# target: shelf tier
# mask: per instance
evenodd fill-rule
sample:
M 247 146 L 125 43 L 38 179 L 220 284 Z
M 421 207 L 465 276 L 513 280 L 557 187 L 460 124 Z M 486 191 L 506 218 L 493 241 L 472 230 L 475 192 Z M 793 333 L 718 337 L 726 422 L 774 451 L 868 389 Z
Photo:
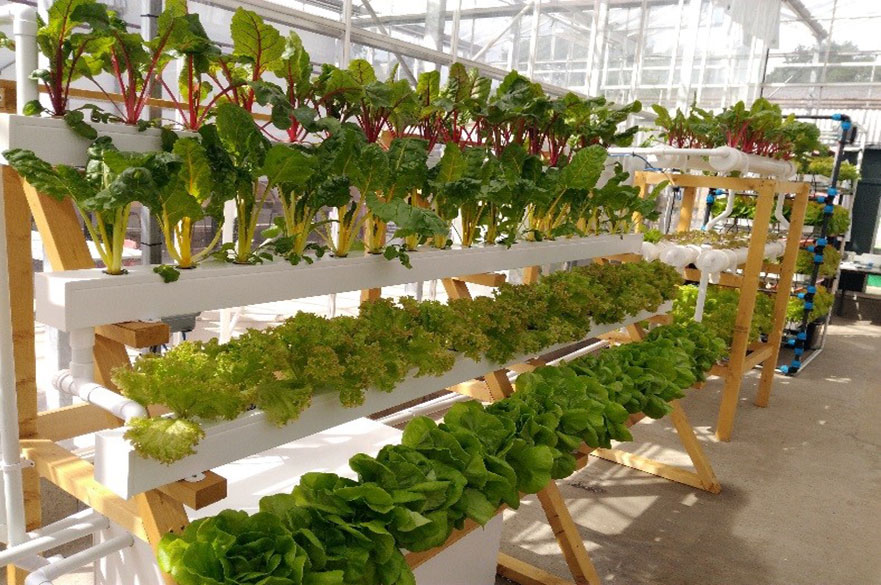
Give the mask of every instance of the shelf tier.
M 294 267 L 283 260 L 255 265 L 239 265 L 210 261 L 193 270 L 182 270 L 178 282 L 166 283 L 147 266 L 132 267 L 127 275 L 111 276 L 98 269 L 40 273 L 35 276 L 36 320 L 64 331 L 126 321 L 145 321 L 202 311 L 293 299 L 523 267 L 640 252 L 642 234 L 623 235 L 606 235 L 550 241 L 517 243 L 510 247 L 494 246 L 439 250 L 430 248 L 411 253 L 412 270 L 376 255 L 341 258 L 323 258 L 311 264 L 302 263 Z
M 74 166 L 84 166 L 87 161 L 87 150 L 92 141 L 78 135 L 71 130 L 63 119 L 37 116 L 25 116 L 14 114 L 0 114 L 0 152 L 15 148 L 31 150 L 40 158 L 52 164 L 64 164 Z M 102 136 L 109 136 L 117 148 L 123 151 L 146 152 L 161 150 L 161 135 L 159 130 L 154 128 L 140 131 L 134 126 L 117 123 L 89 123 Z M 5 164 L 5 160 L 0 155 L 0 163 Z
M 125 427 L 98 432 L 96 436 L 94 468 L 96 480 L 126 499 L 143 492 L 299 439 L 358 418 L 364 417 L 499 369 L 500 365 L 484 360 L 477 362 L 462 356 L 450 371 L 438 377 L 407 378 L 391 394 L 372 390 L 367 392 L 365 402 L 358 407 L 348 408 L 341 406 L 337 393 L 322 393 L 314 396 L 311 405 L 299 419 L 281 427 L 271 424 L 261 410 L 251 411 L 232 421 L 224 421 L 204 425 L 205 435 L 198 446 L 196 453 L 170 465 L 141 457 L 124 437 Z M 620 323 L 594 326 L 588 337 L 593 337 L 671 310 L 672 303 L 666 303 L 653 312 L 642 312 Z M 532 356 L 521 356 L 510 363 L 521 363 Z M 552 351 L 571 344 L 566 343 L 544 351 Z

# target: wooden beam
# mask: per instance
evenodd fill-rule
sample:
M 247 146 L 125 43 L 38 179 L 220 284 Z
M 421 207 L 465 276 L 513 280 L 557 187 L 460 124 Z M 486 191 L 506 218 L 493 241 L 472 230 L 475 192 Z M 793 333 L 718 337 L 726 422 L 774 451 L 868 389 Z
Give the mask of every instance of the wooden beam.
M 732 343 L 729 355 L 729 366 L 726 376 L 716 428 L 716 436 L 723 441 L 729 441 L 732 434 L 746 359 L 746 353 L 756 300 L 759 277 L 765 253 L 765 245 L 767 241 L 771 215 L 775 199 L 775 190 L 773 181 L 760 186 L 757 201 L 746 264 L 744 268 Z
M 600 585 L 601 581 L 588 555 L 577 527 L 555 482 L 552 480 L 546 487 L 537 494 L 540 502 L 560 548 L 577 585 Z
M 38 406 L 36 381 L 33 270 L 31 254 L 31 218 L 26 198 L 18 175 L 9 167 L 3 166 L 2 171 L 2 188 L 0 192 L 3 201 L 6 241 L 0 243 L 7 249 L 7 262 L 8 272 L 10 300 L 11 334 L 13 345 L 14 388 L 4 388 L 5 392 L 15 392 L 17 401 L 19 433 L 22 438 L 31 438 L 36 435 Z M 40 527 L 42 522 L 39 476 L 33 469 L 26 469 L 23 474 L 24 508 L 26 528 L 32 530 Z M 10 582 L 21 581 L 21 571 L 12 567 L 6 572 Z
M 760 363 L 764 362 L 773 352 L 773 348 L 767 344 L 763 344 L 763 346 L 754 350 L 746 356 L 743 367 L 744 367 L 743 373 L 749 372 Z
M 374 301 L 380 299 L 382 296 L 382 288 L 373 288 L 361 290 L 360 298 L 360 302 L 363 303 L 369 301 Z
M 148 322 L 134 321 L 100 326 L 96 327 L 95 333 L 131 348 L 147 348 L 164 344 L 170 340 L 170 328 L 168 324 L 161 322 Z
M 95 480 L 93 465 L 47 439 L 22 439 L 23 456 L 35 463 L 35 470 L 43 477 L 113 521 L 140 539 L 147 541 L 147 535 L 137 507 L 134 501 L 124 500 Z
M 772 331 L 768 338 L 768 344 L 771 348 L 771 352 L 763 363 L 763 367 L 755 400 L 755 404 L 760 407 L 768 407 L 781 346 L 789 299 L 802 232 L 810 190 L 806 183 L 797 193 L 792 208 L 790 219 L 790 227 L 782 260 L 773 312 L 774 318 Z
M 469 396 L 477 400 L 484 401 L 492 401 L 492 398 L 486 384 L 483 380 L 472 380 L 449 387 L 448 390 L 450 391 Z
M 450 300 L 467 298 L 471 298 L 471 295 L 467 285 L 463 280 L 451 278 L 440 279 Z
M 454 280 L 490 287 L 499 287 L 507 281 L 507 275 L 503 273 L 477 273 L 479 274 L 474 274 L 456 277 Z
M 702 489 L 714 494 L 720 493 L 722 488 L 707 457 L 694 432 L 693 427 L 688 420 L 679 400 L 673 400 L 673 409 L 671 419 L 680 441 L 691 459 L 701 483 Z
M 504 369 L 499 369 L 485 375 L 486 384 L 493 402 L 497 401 L 512 395 L 514 392 L 514 388 L 509 379 L 507 374 L 508 370 Z
M 532 284 L 537 283 L 539 279 L 541 274 L 541 266 L 531 266 L 525 268 L 523 274 L 523 284 Z
M 690 230 L 692 225 L 693 215 L 697 197 L 697 189 L 691 185 L 682 189 L 682 203 L 680 209 L 679 220 L 676 228 L 676 232 L 685 232 Z
M 17 92 L 15 80 L 0 80 L 0 112 L 5 113 L 15 114 L 17 105 Z
M 80 403 L 53 410 L 38 413 L 36 427 L 38 436 L 53 441 L 60 441 L 111 428 L 122 426 L 122 421 L 103 409 L 89 403 Z
M 138 512 L 143 522 L 143 527 L 146 534 L 146 540 L 153 550 L 154 554 L 158 554 L 158 546 L 163 536 L 168 533 L 181 534 L 190 522 L 181 504 L 159 490 L 150 490 L 134 497 Z M 176 585 L 176 581 L 169 574 L 163 573 L 162 577 L 166 585 Z
M 497 560 L 497 574 L 502 577 L 520 585 L 573 585 L 571 581 L 559 577 L 523 561 L 509 555 L 499 552 Z
M 221 500 L 227 497 L 227 479 L 211 471 L 205 471 L 203 480 L 195 481 L 182 480 L 157 488 L 162 492 L 176 501 L 181 503 L 194 510 L 198 510 Z

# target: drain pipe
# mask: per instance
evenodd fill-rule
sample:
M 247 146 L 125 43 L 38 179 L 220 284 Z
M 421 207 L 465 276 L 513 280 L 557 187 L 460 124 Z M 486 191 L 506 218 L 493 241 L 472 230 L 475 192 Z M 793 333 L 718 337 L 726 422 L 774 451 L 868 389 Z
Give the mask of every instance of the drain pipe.
M 31 573 L 25 580 L 25 585 L 53 585 L 52 581 L 57 578 L 112 554 L 133 546 L 134 538 L 130 533 L 108 540 L 71 556 L 52 563 Z
M 17 565 L 23 560 L 58 546 L 66 544 L 110 527 L 110 523 L 108 519 L 92 509 L 88 509 L 70 516 L 47 526 L 26 534 L 29 540 L 0 552 L 0 566 L 13 564 Z
M 13 23 L 13 36 L 15 43 L 15 67 L 17 100 L 16 107 L 18 113 L 23 115 L 26 103 L 39 99 L 37 84 L 35 80 L 30 79 L 31 73 L 38 68 L 38 58 L 36 40 L 37 26 L 37 11 L 32 7 L 22 4 L 8 3 L 0 8 L 0 23 Z
M 784 217 L 783 212 L 783 208 L 786 195 L 785 193 L 780 193 L 777 202 L 775 209 L 774 216 L 777 221 L 780 225 L 781 231 L 788 230 L 790 225 L 788 220 Z
M 76 378 L 70 370 L 60 370 L 53 379 L 53 386 L 60 391 L 77 397 L 107 411 L 126 422 L 133 418 L 147 418 L 148 414 L 145 408 L 140 404 L 96 383 L 80 378 Z

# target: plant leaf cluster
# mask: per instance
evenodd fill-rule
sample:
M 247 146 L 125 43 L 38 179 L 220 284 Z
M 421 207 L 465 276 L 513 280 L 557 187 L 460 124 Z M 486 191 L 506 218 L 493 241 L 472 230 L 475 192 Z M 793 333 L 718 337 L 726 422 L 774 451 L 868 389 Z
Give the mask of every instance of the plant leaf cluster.
M 658 327 L 646 341 L 610 349 L 595 358 L 584 358 L 563 367 L 546 367 L 518 377 L 516 394 L 486 407 L 474 401 L 453 405 L 440 424 L 422 416 L 407 423 L 400 444 L 384 446 L 375 457 L 359 453 L 348 461 L 358 480 L 327 473 L 307 473 L 291 493 L 263 497 L 256 515 L 230 510 L 192 523 L 181 535 L 167 534 L 159 544 L 159 564 L 182 585 L 250 583 L 400 585 L 416 584 L 401 550 L 422 551 L 444 545 L 454 528 L 462 528 L 467 519 L 485 525 L 503 505 L 519 508 L 521 494 L 535 494 L 552 480 L 569 476 L 575 470 L 575 453 L 583 442 L 591 446 L 609 445 L 611 440 L 632 440 L 626 424 L 630 413 L 643 412 L 658 419 L 670 411 L 669 401 L 683 396 L 683 390 L 702 378 L 720 355 L 723 344 L 699 323 Z
M 710 284 L 708 288 L 704 308 L 702 323 L 716 336 L 723 340 L 729 348 L 732 343 L 740 296 L 739 289 Z M 756 301 L 749 334 L 749 341 L 756 341 L 760 335 L 771 333 L 773 325 L 773 299 L 768 295 L 759 293 L 756 297 Z M 673 307 L 674 323 L 683 324 L 693 320 L 698 294 L 698 286 L 680 286 Z
M 664 106 L 654 105 L 653 109 L 657 116 L 655 123 L 661 129 L 660 137 L 665 143 L 678 148 L 714 148 L 720 146 L 729 146 L 750 154 L 785 160 L 794 159 L 801 164 L 816 152 L 826 153 L 828 149 L 820 142 L 820 132 L 816 125 L 796 120 L 794 116 L 784 116 L 779 106 L 761 97 L 749 107 L 742 101 L 715 113 L 692 106 L 687 114 L 678 109 L 672 114 Z
M 397 303 L 384 299 L 362 304 L 360 316 L 329 319 L 303 312 L 268 331 L 251 330 L 226 344 L 211 341 L 182 343 L 162 356 L 143 356 L 130 368 L 117 368 L 112 378 L 124 395 L 144 405 L 163 404 L 179 419 L 195 422 L 235 418 L 253 405 L 263 409 L 274 424 L 282 425 L 296 418 L 307 408 L 314 393 L 336 392 L 345 406 L 361 405 L 368 389 L 390 392 L 407 376 L 438 376 L 451 369 L 460 356 L 502 364 L 520 354 L 534 354 L 552 345 L 584 338 L 595 324 L 616 323 L 643 310 L 651 311 L 673 296 L 681 279 L 674 269 L 659 262 L 642 262 L 619 265 L 592 265 L 550 275 L 533 285 L 502 285 L 493 296 L 454 300 L 447 305 L 404 298 Z M 194 441 L 171 453 L 160 435 L 165 426 L 155 431 L 148 428 L 153 424 L 166 426 L 165 419 L 151 419 L 129 429 L 127 436 L 142 455 L 170 462 L 192 453 Z M 193 438 L 193 434 L 169 438 L 169 442 Z

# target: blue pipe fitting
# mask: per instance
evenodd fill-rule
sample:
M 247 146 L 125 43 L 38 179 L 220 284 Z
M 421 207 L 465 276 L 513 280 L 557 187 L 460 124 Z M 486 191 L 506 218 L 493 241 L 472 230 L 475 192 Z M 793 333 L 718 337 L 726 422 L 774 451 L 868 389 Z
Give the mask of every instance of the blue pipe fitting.
M 831 215 L 833 214 L 834 210 L 834 205 L 828 204 L 824 207 L 824 214 Z
M 779 371 L 784 374 L 788 374 L 789 372 L 789 366 L 785 365 L 783 365 L 779 367 Z
M 815 254 L 814 259 L 814 263 L 818 264 L 822 264 L 823 262 L 823 255 L 821 254 Z
M 833 197 L 837 195 L 838 195 L 838 191 L 836 187 L 830 187 L 828 188 L 827 189 L 827 193 L 828 195 Z
M 797 370 L 802 365 L 800 360 L 793 360 L 791 366 Z
M 851 129 L 852 125 L 853 124 L 849 121 L 843 121 L 841 125 L 842 130 L 846 131 Z
M 824 195 L 820 195 L 816 197 L 816 201 L 821 204 L 825 203 L 826 199 L 826 196 Z
M 813 294 L 817 292 L 817 290 L 816 286 L 812 285 L 811 285 L 807 287 L 807 292 Z
M 795 338 L 791 338 L 787 340 L 787 345 L 791 347 L 795 347 L 796 343 L 796 339 Z
M 809 245 L 805 247 L 807 251 L 812 253 L 815 252 L 815 248 L 816 249 L 814 245 Z
M 842 114 L 838 113 L 834 113 L 836 114 L 832 114 L 831 118 L 837 121 L 842 119 Z
M 807 333 L 805 332 L 799 332 L 797 335 L 797 339 L 801 340 L 803 341 L 807 339 Z
M 807 300 L 804 304 L 804 309 L 805 311 L 809 311 L 812 310 L 814 305 L 813 302 L 809 302 Z
M 822 237 L 816 240 L 816 245 L 819 246 L 826 246 L 828 242 L 826 238 Z
M 794 350 L 794 354 L 799 357 L 803 355 L 804 353 L 804 349 L 802 348 L 798 348 Z
M 806 294 L 807 293 L 799 292 L 801 293 L 797 293 L 797 297 L 800 299 L 804 299 Z

